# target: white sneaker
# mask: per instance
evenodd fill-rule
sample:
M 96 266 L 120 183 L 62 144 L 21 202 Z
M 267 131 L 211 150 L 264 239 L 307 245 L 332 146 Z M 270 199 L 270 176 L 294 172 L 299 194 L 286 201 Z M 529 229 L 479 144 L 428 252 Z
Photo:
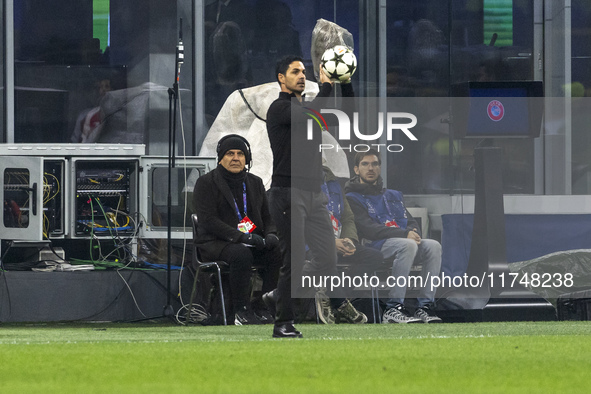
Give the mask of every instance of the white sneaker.
M 435 314 L 431 309 L 429 305 L 424 306 L 416 309 L 414 315 L 415 318 L 419 318 L 420 319 L 425 323 L 442 323 L 442 319 L 435 315 Z
M 397 304 L 396 306 L 388 309 L 384 312 L 382 319 L 382 323 L 386 324 L 391 323 L 405 324 L 414 323 L 419 323 L 423 321 L 421 319 L 410 315 L 410 314 L 402 304 Z

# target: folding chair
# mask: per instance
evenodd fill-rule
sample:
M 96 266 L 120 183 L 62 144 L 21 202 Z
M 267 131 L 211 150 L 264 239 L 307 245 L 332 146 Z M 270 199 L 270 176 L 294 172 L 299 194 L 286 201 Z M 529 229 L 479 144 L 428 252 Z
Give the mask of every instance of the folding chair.
M 219 261 L 205 262 L 201 260 L 199 250 L 196 241 L 198 231 L 198 218 L 196 214 L 192 214 L 191 218 L 193 230 L 193 263 L 195 267 L 195 276 L 192 288 L 189 306 L 186 317 L 188 323 L 190 316 L 193 305 L 193 299 L 195 295 L 197 287 L 197 283 L 199 276 L 200 269 L 212 271 L 211 270 L 217 271 L 219 290 L 221 296 L 222 314 L 223 312 L 224 325 L 227 325 L 226 311 L 222 281 L 222 270 L 226 270 L 230 267 L 225 261 Z

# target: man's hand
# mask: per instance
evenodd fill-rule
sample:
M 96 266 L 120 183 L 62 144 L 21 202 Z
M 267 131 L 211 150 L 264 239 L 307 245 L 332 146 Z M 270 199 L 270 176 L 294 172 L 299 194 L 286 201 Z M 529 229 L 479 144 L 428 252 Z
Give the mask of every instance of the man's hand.
M 251 233 L 249 234 L 243 234 L 240 238 L 240 242 L 244 243 L 248 245 L 254 246 L 257 250 L 261 250 L 265 248 L 265 239 L 257 234 L 253 234 Z
M 336 245 L 337 251 L 338 253 L 344 256 L 349 256 L 354 254 L 356 250 L 356 249 L 352 241 L 348 238 L 338 238 L 334 240 Z
M 275 248 L 279 243 L 279 241 L 278 237 L 274 234 L 270 233 L 272 234 L 267 234 L 267 236 L 265 238 L 265 247 L 267 250 L 271 250 Z
M 352 80 L 350 76 L 347 80 L 342 80 L 340 81 L 341 85 L 349 84 L 353 81 Z
M 332 85 L 333 85 L 334 81 L 331 80 L 325 73 L 322 68 L 322 64 L 320 64 L 319 71 L 319 80 L 321 84 L 328 82 L 329 83 Z
M 420 244 L 421 240 L 421 238 L 417 231 L 417 229 L 412 229 L 414 230 L 409 231 L 407 237 L 407 238 L 415 240 L 417 244 Z

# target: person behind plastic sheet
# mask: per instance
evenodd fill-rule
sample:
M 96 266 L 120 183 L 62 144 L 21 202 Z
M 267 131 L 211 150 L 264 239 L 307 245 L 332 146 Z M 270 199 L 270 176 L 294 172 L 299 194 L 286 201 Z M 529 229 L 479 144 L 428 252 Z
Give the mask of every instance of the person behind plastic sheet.
M 267 113 L 267 130 L 273 155 L 273 170 L 271 187 L 268 193 L 271 212 L 277 225 L 283 259 L 283 263 L 276 292 L 264 295 L 263 299 L 268 305 L 275 304 L 277 309 L 273 337 L 284 338 L 302 337 L 302 334 L 293 326 L 294 316 L 293 305 L 291 299 L 292 277 L 297 284 L 301 278 L 307 244 L 323 271 L 317 273 L 328 275 L 337 274 L 336 263 L 337 258 L 335 243 L 325 205 L 326 199 L 321 190 L 322 179 L 321 156 L 318 148 L 321 141 L 321 132 L 316 129 L 311 140 L 306 140 L 306 109 L 318 109 L 328 102 L 326 98 L 331 94 L 333 86 L 328 77 L 320 70 L 320 89 L 316 98 L 309 102 L 304 101 L 303 93 L 306 80 L 306 71 L 302 58 L 295 56 L 287 56 L 277 62 L 276 75 L 281 90 L 278 98 L 270 106 Z M 338 294 L 331 295 L 341 298 L 340 305 L 337 309 L 343 319 L 355 322 L 368 319 Z M 342 86 L 342 96 L 353 96 L 353 91 L 349 82 Z M 292 151 L 297 157 L 297 166 L 291 167 Z M 292 104 L 295 100 L 294 110 L 292 118 Z
M 252 268 L 255 261 L 264 267 L 261 273 L 263 279 L 262 292 L 268 292 L 276 287 L 281 262 L 275 225 L 270 214 L 266 194 L 261 178 L 248 172 L 246 167 L 251 161 L 251 151 L 247 140 L 240 136 L 232 134 L 221 138 L 217 147 L 218 166 L 210 172 L 198 178 L 194 190 L 194 204 L 199 222 L 196 243 L 203 259 L 224 261 L 229 264 L 230 274 L 230 296 L 236 325 L 272 323 L 272 315 L 265 309 L 256 310 L 250 306 L 250 285 Z M 264 307 L 261 300 L 260 305 Z
M 327 208 L 332 227 L 339 265 L 347 266 L 347 275 L 351 277 L 370 274 L 384 266 L 383 254 L 378 250 L 362 245 L 359 241 L 354 216 L 340 183 L 329 167 L 323 166 L 324 180 L 321 189 L 328 199 Z M 323 323 L 328 324 L 334 323 L 339 316 L 321 291 L 316 300 L 319 317 Z M 311 264 L 315 263 L 312 258 Z
M 369 151 L 357 153 L 354 159 L 354 169 L 356 176 L 345 184 L 346 195 L 355 217 L 356 226 L 361 237 L 370 241 L 367 245 L 380 250 L 386 260 L 392 261 L 392 277 L 397 278 L 396 286 L 391 287 L 386 310 L 383 315 L 383 323 L 409 323 L 422 322 L 429 323 L 442 322 L 435 314 L 433 309 L 435 290 L 427 278 L 439 275 L 441 264 L 441 246 L 438 241 L 422 238 L 419 225 L 405 207 L 402 192 L 384 188 L 381 173 L 381 158 L 377 151 L 370 149 Z M 397 279 L 402 278 L 408 279 L 413 262 L 421 264 L 423 282 L 417 298 L 418 307 L 412 316 L 404 305 L 408 281 Z
M 71 142 L 78 143 L 91 143 L 95 142 L 99 139 L 104 123 L 104 116 L 101 105 L 102 100 L 109 91 L 111 91 L 111 81 L 108 79 L 104 79 L 96 82 L 96 92 L 98 95 L 95 107 L 83 110 L 78 116 L 73 133 L 71 137 Z

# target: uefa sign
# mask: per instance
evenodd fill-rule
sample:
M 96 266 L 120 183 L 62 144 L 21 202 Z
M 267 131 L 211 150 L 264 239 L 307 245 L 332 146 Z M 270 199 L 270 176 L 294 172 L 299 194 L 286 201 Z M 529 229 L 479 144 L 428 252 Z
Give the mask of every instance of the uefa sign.
M 498 100 L 493 100 L 488 104 L 487 109 L 487 113 L 490 119 L 493 121 L 497 122 L 503 119 L 505 112 L 503 104 Z

